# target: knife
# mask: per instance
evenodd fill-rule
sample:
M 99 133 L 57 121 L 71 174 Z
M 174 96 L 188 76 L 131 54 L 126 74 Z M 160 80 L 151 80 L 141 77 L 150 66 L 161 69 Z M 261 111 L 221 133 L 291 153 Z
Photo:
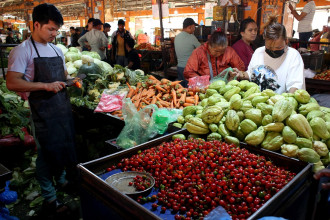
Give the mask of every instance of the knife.
M 75 86 L 79 88 L 81 88 L 81 83 L 80 81 L 84 79 L 85 77 L 86 79 L 86 74 L 78 74 L 76 77 L 69 79 L 65 82 L 67 87 L 74 86 Z

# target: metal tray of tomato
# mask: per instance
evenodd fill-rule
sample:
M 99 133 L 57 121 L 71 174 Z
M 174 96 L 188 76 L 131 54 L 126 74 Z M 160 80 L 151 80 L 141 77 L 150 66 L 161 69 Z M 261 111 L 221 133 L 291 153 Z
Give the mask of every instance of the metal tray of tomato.
M 104 180 L 112 172 L 111 167 L 115 168 L 115 166 L 121 159 L 133 156 L 139 152 L 159 145 L 164 142 L 172 141 L 172 135 L 182 133 L 187 135 L 188 131 L 179 131 L 173 133 L 150 141 L 144 144 L 92 161 L 78 165 L 81 176 L 82 189 L 86 190 L 105 205 L 108 208 L 115 211 L 118 215 L 124 219 L 161 219 L 165 217 L 159 214 L 159 210 L 155 213 L 151 208 L 151 206 L 147 208 L 136 201 L 121 193 L 107 184 Z M 265 157 L 276 165 L 283 167 L 287 167 L 290 171 L 295 172 L 296 176 L 274 195 L 262 206 L 247 219 L 256 219 L 265 216 L 279 216 L 297 219 L 307 219 L 312 213 L 314 205 L 314 196 L 315 194 L 312 177 L 312 164 L 310 164 L 263 149 L 243 144 L 240 147 L 248 149 L 250 153 L 258 154 Z M 166 216 L 167 219 L 174 219 L 174 215 Z M 290 207 L 299 208 L 291 211 Z M 83 204 L 85 198 L 81 198 Z

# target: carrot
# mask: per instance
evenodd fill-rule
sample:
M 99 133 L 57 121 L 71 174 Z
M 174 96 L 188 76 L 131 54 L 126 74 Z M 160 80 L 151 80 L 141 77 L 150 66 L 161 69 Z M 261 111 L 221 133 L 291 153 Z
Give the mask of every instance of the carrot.
M 178 93 L 187 92 L 187 89 L 183 88 L 179 88 L 181 89 L 177 89 L 176 92 Z
M 154 83 L 159 84 L 161 83 L 158 79 L 151 75 L 149 75 L 148 79 L 154 80 L 153 81 Z
M 184 103 L 183 106 L 185 107 L 189 106 L 193 106 L 195 104 L 189 103 Z
M 160 98 L 162 95 L 162 93 L 158 93 L 156 97 Z
M 130 87 L 129 91 L 126 97 L 129 98 L 131 98 L 135 90 L 134 89 Z
M 137 94 L 142 84 L 141 82 L 138 82 L 136 87 L 134 95 L 135 94 Z
M 181 81 L 174 81 L 172 82 L 171 83 L 172 88 L 173 87 L 179 84 Z
M 195 99 L 195 105 L 197 105 L 199 101 L 199 96 L 197 92 L 194 97 Z
M 155 85 L 155 88 L 160 91 L 165 92 L 167 91 L 164 89 L 159 85 Z
M 159 108 L 163 108 L 163 106 L 159 103 L 161 102 L 157 101 L 156 104 Z
M 146 100 L 147 99 L 142 98 L 142 100 L 145 104 L 149 105 L 151 103 Z
M 141 99 L 138 99 L 134 104 L 136 108 L 138 108 L 140 104 Z
M 167 94 L 164 94 L 162 98 L 163 98 L 164 101 L 166 101 L 170 95 L 171 94 L 165 93 Z
M 180 84 L 176 84 L 178 85 L 175 85 L 175 89 L 185 88 Z
M 157 99 L 156 96 L 154 96 L 151 102 L 151 104 L 156 104 Z
M 190 91 L 188 93 L 189 96 L 194 96 L 194 92 Z
M 162 106 L 166 107 L 170 107 L 170 103 L 165 101 L 159 101 Z
M 188 103 L 195 104 L 195 99 L 193 98 L 186 98 L 185 101 L 185 103 Z
M 164 85 L 170 82 L 168 79 L 164 78 L 162 79 L 161 80 L 161 84 L 165 84 Z
M 172 100 L 171 103 L 170 108 L 174 108 L 174 100 Z
M 176 106 L 177 108 L 182 104 L 185 102 L 186 97 L 186 93 L 184 92 L 181 97 L 179 101 L 178 101 Z
M 171 92 L 171 94 L 173 98 L 173 102 L 176 103 L 177 101 L 177 99 L 176 95 L 177 95 L 174 89 L 172 89 Z
M 133 89 L 132 88 L 128 82 L 126 82 L 126 83 L 129 88 L 129 89 Z
M 141 94 L 141 98 L 142 97 L 146 96 L 146 94 L 148 90 L 147 89 L 143 89 Z
M 155 95 L 155 93 L 154 89 L 149 89 L 147 93 L 146 98 L 149 98 Z

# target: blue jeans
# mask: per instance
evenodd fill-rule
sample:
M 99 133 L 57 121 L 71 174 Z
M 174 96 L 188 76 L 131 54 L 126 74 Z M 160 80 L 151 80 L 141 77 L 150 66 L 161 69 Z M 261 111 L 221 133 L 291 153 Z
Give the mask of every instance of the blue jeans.
M 41 147 L 38 141 L 35 137 L 35 129 L 33 121 L 31 120 L 32 129 L 35 140 L 37 146 L 37 150 L 38 156 L 36 162 L 36 176 L 41 188 L 41 192 L 42 196 L 45 200 L 49 202 L 55 199 L 56 199 L 56 190 L 53 183 L 53 178 L 56 182 L 56 184 L 60 185 L 64 185 L 67 181 L 65 177 L 66 175 L 66 171 L 64 170 L 60 171 L 56 173 L 53 172 L 50 165 L 45 158 L 42 152 Z
M 300 33 L 299 34 L 299 40 L 302 41 L 306 41 L 304 42 L 310 41 L 308 40 L 312 37 L 313 33 L 314 32 L 302 32 Z M 300 47 L 303 48 L 307 48 L 307 43 L 300 43 Z
M 187 87 L 188 85 L 187 79 L 186 81 L 184 77 L 184 76 L 183 72 L 184 74 L 184 67 L 178 67 L 177 65 L 178 80 L 181 80 L 181 83 L 180 83 L 183 87 Z

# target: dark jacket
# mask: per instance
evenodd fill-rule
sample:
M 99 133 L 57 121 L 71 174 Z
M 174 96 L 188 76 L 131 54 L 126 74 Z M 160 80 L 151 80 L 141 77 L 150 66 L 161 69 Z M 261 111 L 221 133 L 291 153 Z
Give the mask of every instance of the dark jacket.
M 112 41 L 111 58 L 112 62 L 114 62 L 116 58 L 117 52 L 118 43 L 117 40 L 117 36 L 118 30 L 114 32 L 112 36 Z M 127 39 L 132 38 L 132 36 L 129 31 L 125 30 L 124 31 L 124 45 L 126 45 Z M 127 57 L 128 51 L 127 52 L 126 47 L 124 47 L 125 52 L 125 56 Z

